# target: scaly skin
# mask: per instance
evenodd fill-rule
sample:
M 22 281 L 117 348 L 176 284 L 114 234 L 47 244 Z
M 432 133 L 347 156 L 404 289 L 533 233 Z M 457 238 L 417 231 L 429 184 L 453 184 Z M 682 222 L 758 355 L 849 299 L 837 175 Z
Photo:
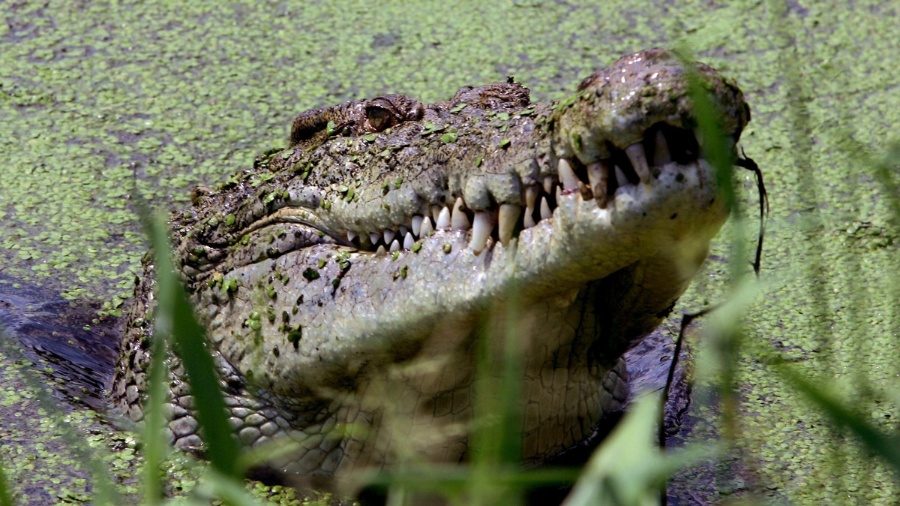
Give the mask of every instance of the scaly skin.
M 540 464 L 589 437 L 602 416 L 621 408 L 627 392 L 621 354 L 660 323 L 698 270 L 712 238 L 728 216 L 711 168 L 699 155 L 684 67 L 670 52 L 654 49 L 625 57 L 585 79 L 575 95 L 557 104 L 529 104 L 528 89 L 513 83 L 463 88 L 450 101 L 427 105 L 398 94 L 306 112 L 294 122 L 290 148 L 267 156 L 214 192 L 196 192 L 193 208 L 172 217 L 179 267 L 208 331 L 239 438 L 251 447 L 281 436 L 301 442 L 303 450 L 283 464 L 287 470 L 326 477 L 361 466 L 386 466 L 411 453 L 433 462 L 457 462 L 467 457 L 469 428 L 473 418 L 475 336 L 481 328 L 499 349 L 509 322 L 500 316 L 507 304 L 517 312 L 515 342 L 523 359 L 523 458 L 528 465 Z M 134 420 L 141 419 L 154 268 L 147 263 L 129 318 L 112 394 L 114 402 Z M 692 66 L 724 113 L 721 122 L 729 139 L 736 142 L 750 115 L 739 88 L 699 62 Z M 173 374 L 170 431 L 179 447 L 200 446 L 189 392 L 176 357 L 170 357 Z

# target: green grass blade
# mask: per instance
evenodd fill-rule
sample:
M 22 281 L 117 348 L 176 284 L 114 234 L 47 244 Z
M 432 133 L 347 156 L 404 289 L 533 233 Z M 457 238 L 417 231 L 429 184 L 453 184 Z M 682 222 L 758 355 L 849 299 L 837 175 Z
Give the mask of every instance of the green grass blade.
M 693 445 L 689 449 L 673 455 L 664 455 L 654 447 L 654 427 L 660 407 L 659 396 L 648 395 L 641 398 L 591 458 L 584 473 L 562 506 L 614 505 L 619 506 L 656 506 L 659 500 L 659 487 L 679 468 L 686 467 L 715 454 L 715 448 Z
M 163 408 L 166 398 L 166 383 L 168 376 L 168 372 L 165 362 L 165 358 L 168 351 L 164 332 L 156 332 L 151 344 L 151 360 L 149 376 L 148 399 L 145 408 L 145 415 L 143 431 L 144 451 L 144 459 L 142 475 L 143 503 L 149 505 L 159 504 L 163 496 L 162 483 L 160 465 L 163 459 L 167 443 L 162 430 L 165 419 Z M 156 319 L 157 324 L 160 331 L 162 326 L 160 319 Z
M 12 500 L 3 469 L 2 462 L 0 462 L 0 506 L 13 506 Z
M 157 277 L 157 305 L 155 317 L 161 322 L 156 325 L 160 329 L 170 328 L 170 342 L 181 358 L 193 396 L 200 430 L 207 447 L 207 455 L 212 466 L 222 475 L 239 478 L 242 470 L 238 464 L 239 448 L 228 423 L 228 416 L 212 358 L 206 346 L 205 328 L 196 320 L 185 290 L 176 276 L 167 234 L 161 220 L 151 218 L 144 205 L 140 203 L 142 220 L 151 240 Z

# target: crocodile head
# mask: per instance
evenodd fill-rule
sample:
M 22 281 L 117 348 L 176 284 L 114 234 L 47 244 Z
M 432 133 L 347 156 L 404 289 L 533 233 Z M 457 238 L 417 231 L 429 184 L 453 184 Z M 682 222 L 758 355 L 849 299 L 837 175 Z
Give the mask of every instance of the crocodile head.
M 496 317 L 491 308 L 514 307 L 514 341 L 523 365 L 523 456 L 528 463 L 542 463 L 589 436 L 604 413 L 620 409 L 626 394 L 621 356 L 631 344 L 650 332 L 671 309 L 705 259 L 709 243 L 729 214 L 696 134 L 687 73 L 697 75 L 723 113 L 720 122 L 732 148 L 751 115 L 738 87 L 698 62 L 687 68 L 669 51 L 654 49 L 627 56 L 585 78 L 573 96 L 554 104 L 531 104 L 527 89 L 513 82 L 461 89 L 451 100 L 428 105 L 398 94 L 306 112 L 294 121 L 290 148 L 269 154 L 215 192 L 195 193 L 194 207 L 173 218 L 179 263 L 224 375 L 235 427 L 245 444 L 256 445 L 285 434 L 305 448 L 288 466 L 295 471 L 330 475 L 341 468 L 387 464 L 408 450 L 435 461 L 456 462 L 467 456 L 467 425 L 473 418 L 474 335 L 503 336 L 510 320 Z M 139 418 L 146 353 L 139 343 L 150 329 L 139 323 L 150 307 L 149 275 L 139 288 L 112 395 L 133 418 Z M 200 444 L 190 410 L 189 390 L 175 370 L 171 433 L 182 447 Z

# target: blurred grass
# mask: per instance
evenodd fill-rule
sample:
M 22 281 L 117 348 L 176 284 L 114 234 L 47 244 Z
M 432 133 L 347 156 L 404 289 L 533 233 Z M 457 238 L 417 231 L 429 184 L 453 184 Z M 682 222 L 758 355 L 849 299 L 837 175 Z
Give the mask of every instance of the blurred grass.
M 856 441 L 884 459 L 897 473 L 896 448 L 898 436 L 872 426 L 865 415 L 867 411 L 863 400 L 854 400 L 848 396 L 839 396 L 808 379 L 800 368 L 784 364 L 770 369 L 780 373 L 797 391 L 802 393 L 825 413 L 836 427 L 845 427 Z M 488 481 L 510 487 L 518 487 L 543 481 L 541 473 L 527 474 L 515 469 L 507 472 L 501 470 L 502 454 L 504 447 L 514 455 L 515 449 L 507 446 L 508 437 L 501 434 L 496 441 L 486 435 L 485 444 L 499 447 L 493 469 L 486 462 L 478 472 L 436 470 L 431 480 L 455 481 L 457 488 L 474 490 L 475 500 L 480 496 L 492 497 L 490 491 L 478 492 L 483 486 L 474 480 Z M 894 231 L 900 221 L 900 196 L 897 179 L 898 170 L 896 161 L 900 158 L 900 144 L 894 143 L 887 153 L 870 155 L 866 149 L 861 149 L 856 156 L 881 185 L 892 214 Z M 801 187 L 813 190 L 818 186 L 814 180 L 815 168 L 811 161 L 810 126 L 809 112 L 802 109 L 802 104 L 790 107 L 792 124 L 796 127 L 790 156 L 796 157 Z M 234 475 L 241 466 L 235 463 L 238 456 L 227 450 L 217 467 L 222 465 L 228 472 L 209 471 L 208 481 L 202 481 L 195 490 L 198 497 L 220 496 L 235 504 L 248 499 L 239 492 L 244 486 Z M 722 312 L 721 318 L 732 326 L 719 332 L 713 330 L 706 338 L 706 343 L 715 347 L 718 364 L 727 368 L 735 365 L 744 350 L 740 345 L 742 328 L 739 324 L 745 307 L 736 307 L 733 312 Z M 144 455 L 148 471 L 144 477 L 144 501 L 149 504 L 160 502 L 163 486 L 156 462 L 166 454 L 166 449 L 158 437 L 158 433 L 148 428 L 145 437 Z M 787 73 L 792 95 L 799 104 L 812 98 L 799 84 L 804 77 L 791 64 L 799 55 L 789 54 L 780 61 Z M 626 424 L 634 423 L 643 427 L 647 419 L 630 416 L 619 430 L 630 435 L 625 446 L 645 444 L 643 430 Z M 421 478 L 423 473 L 410 473 L 406 475 L 389 475 L 386 484 L 410 489 L 429 480 Z M 803 258 L 813 258 L 814 262 L 804 266 L 807 277 L 818 278 L 820 286 L 826 286 L 824 279 L 829 267 L 814 253 Z M 735 386 L 740 380 L 734 370 L 716 377 L 724 396 L 735 395 Z M 819 295 L 814 313 L 824 323 L 830 310 L 825 295 Z M 831 341 L 839 337 L 823 324 L 815 329 L 827 351 Z M 171 308 L 172 319 L 189 311 L 183 302 L 160 303 Z M 733 279 L 746 268 L 746 263 L 734 260 L 744 255 L 739 253 L 732 256 L 731 269 Z M 148 427 L 159 426 L 161 412 L 151 408 L 148 414 Z M 730 239 L 734 253 L 745 244 L 738 240 L 746 234 L 736 231 Z M 801 208 L 815 208 L 820 204 L 818 195 L 811 193 L 806 195 L 807 202 Z M 0 504 L 13 504 L 11 496 L 3 493 L 2 473 L 0 474 Z M 898 290 L 897 273 L 888 272 L 880 282 L 891 283 Z M 154 399 L 150 404 L 161 402 L 161 381 L 152 388 Z M 115 501 L 99 494 L 94 500 L 100 504 L 115 504 Z M 165 341 L 154 342 L 154 351 L 159 358 L 165 354 L 155 352 L 165 347 Z M 153 366 L 153 377 L 166 378 L 161 367 Z M 735 410 L 726 409 L 726 416 L 739 422 L 739 416 Z M 606 484 L 607 478 L 591 475 L 591 479 Z M 780 9 L 774 9 L 773 21 L 784 14 Z M 853 337 L 861 341 L 867 340 L 870 336 L 862 334 Z M 738 430 L 731 430 L 731 440 L 739 437 Z M 209 415 L 213 419 L 209 426 L 222 426 L 214 421 L 216 415 Z M 778 352 L 770 349 L 773 360 L 777 361 Z M 716 364 L 699 364 L 700 367 L 716 368 Z M 555 481 L 559 476 L 548 474 L 548 481 Z M 658 477 L 647 481 L 646 486 L 650 488 Z M 897 312 L 898 302 L 896 297 L 891 307 Z M 177 293 L 172 298 L 162 297 L 168 301 L 179 300 Z M 815 250 L 822 246 L 814 242 L 809 249 Z M 622 498 L 623 494 L 613 492 L 611 497 Z M 515 419 L 515 413 L 506 413 L 507 418 Z M 615 448 L 612 438 L 607 446 Z M 735 288 L 732 293 L 741 293 L 741 289 Z M 440 487 L 438 483 L 425 486 Z M 778 7 L 778 3 L 770 2 L 773 6 Z M 596 460 L 604 450 L 600 449 Z M 822 240 L 813 236 L 814 241 Z
M 144 432 L 145 473 L 143 478 L 144 504 L 159 504 L 163 499 L 159 463 L 168 451 L 161 434 L 166 373 L 163 362 L 167 343 L 180 349 L 192 391 L 203 391 L 206 402 L 198 402 L 198 417 L 205 440 L 212 442 L 208 453 L 212 467 L 192 493 L 193 500 L 216 497 L 230 504 L 258 504 L 258 500 L 249 495 L 241 478 L 240 452 L 230 430 L 211 358 L 203 343 L 204 330 L 195 319 L 183 288 L 175 277 L 163 220 L 144 213 L 144 221 L 154 249 L 158 276 L 158 301 L 149 404 Z M 507 307 L 496 311 L 505 317 L 507 331 L 499 358 L 489 336 L 483 335 L 478 370 L 491 381 L 482 381 L 479 391 L 480 421 L 474 437 L 475 458 L 469 468 L 440 468 L 393 472 L 372 478 L 371 482 L 390 488 L 389 504 L 414 504 L 415 492 L 425 490 L 449 496 L 457 504 L 523 504 L 525 489 L 539 485 L 570 482 L 574 475 L 571 470 L 522 470 L 516 464 L 520 451 L 516 428 L 522 420 L 513 400 L 519 398 L 520 358 L 515 347 L 516 319 L 514 299 Z M 679 468 L 709 456 L 710 449 L 691 447 L 681 453 L 665 455 L 654 451 L 650 443 L 658 402 L 650 398 L 641 401 L 591 459 L 566 506 L 597 504 L 636 505 L 655 504 L 659 485 Z M 846 428 L 859 444 L 884 460 L 900 478 L 900 434 L 885 433 L 868 422 L 858 406 L 811 382 L 787 364 L 772 368 L 825 413 L 836 427 Z M 749 285 L 734 290 L 732 300 L 714 319 L 724 324 L 714 326 L 706 341 L 719 350 L 717 369 L 722 393 L 734 392 L 735 375 L 721 372 L 738 360 L 740 348 L 735 342 L 741 331 L 741 316 L 758 290 Z M 872 165 L 873 173 L 882 180 L 896 223 L 900 223 L 900 195 L 892 179 L 895 175 L 893 154 L 900 149 L 896 144 L 879 165 Z M 14 504 L 2 473 L 0 476 L 0 505 Z M 716 139 L 715 123 L 699 120 L 705 139 Z M 100 486 L 96 500 L 98 504 L 117 504 L 117 500 Z M 734 255 L 732 272 L 741 273 L 747 265 L 742 256 Z M 740 430 L 726 430 L 725 445 L 739 438 Z M 726 424 L 739 422 L 737 412 L 725 411 Z M 502 375 L 485 373 L 500 368 Z M 733 234 L 735 242 L 746 234 Z M 747 250 L 744 246 L 735 244 L 734 249 Z

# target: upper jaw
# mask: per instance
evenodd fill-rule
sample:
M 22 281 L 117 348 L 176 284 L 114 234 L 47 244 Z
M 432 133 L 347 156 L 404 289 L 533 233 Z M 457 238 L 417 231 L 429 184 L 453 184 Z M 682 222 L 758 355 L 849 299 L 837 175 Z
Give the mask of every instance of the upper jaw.
M 718 117 L 727 150 L 732 151 L 751 115 L 739 88 L 707 66 L 699 63 L 687 65 L 666 49 L 651 49 L 622 58 L 613 65 L 599 70 L 584 80 L 575 95 L 559 103 L 547 115 L 543 128 L 535 127 L 532 133 L 535 162 L 530 166 L 510 161 L 508 167 L 487 167 L 480 171 L 460 169 L 466 177 L 447 172 L 442 176 L 450 185 L 440 201 L 431 202 L 421 199 L 414 182 L 389 195 L 391 209 L 407 209 L 405 216 L 389 226 L 373 226 L 371 230 L 343 229 L 337 221 L 328 233 L 350 245 L 367 251 L 398 251 L 407 249 L 433 231 L 442 229 L 471 231 L 469 246 L 476 254 L 497 243 L 507 244 L 512 238 L 550 216 L 559 203 L 560 196 L 578 192 L 586 200 L 593 200 L 604 210 L 620 190 L 638 185 L 650 185 L 662 167 L 673 163 L 683 166 L 694 164 L 703 157 L 702 135 L 697 132 L 688 74 L 694 75 L 715 100 L 722 114 Z M 490 206 L 479 203 L 485 198 L 471 193 L 472 181 L 500 181 L 505 190 L 490 189 Z M 455 180 L 463 180 L 457 189 L 453 190 Z
M 408 177 L 396 189 L 393 184 L 395 175 L 387 174 L 390 190 L 382 195 L 380 182 L 367 182 L 376 191 L 364 199 L 332 198 L 324 208 L 326 193 L 297 179 L 289 183 L 290 201 L 262 221 L 245 226 L 244 231 L 252 231 L 265 221 L 272 223 L 280 220 L 302 222 L 329 235 L 336 242 L 366 252 L 410 250 L 438 230 L 460 231 L 467 235 L 467 248 L 478 254 L 499 244 L 508 246 L 511 240 L 551 217 L 564 200 L 577 193 L 583 202 L 592 201 L 597 208 L 614 212 L 618 196 L 658 187 L 654 180 L 670 165 L 686 168 L 698 164 L 703 156 L 703 143 L 699 141 L 684 64 L 668 51 L 653 49 L 628 56 L 586 78 L 575 95 L 519 122 L 521 145 L 509 148 L 502 157 L 485 147 L 483 167 L 465 160 L 432 169 L 439 177 Z M 720 123 L 730 150 L 749 119 L 749 111 L 738 88 L 703 64 L 694 64 L 690 67 L 702 80 L 723 111 Z M 472 188 L 480 188 L 488 198 L 473 194 Z M 470 184 L 475 181 L 488 181 L 483 186 Z
M 576 94 L 560 104 L 555 117 L 554 150 L 558 156 L 575 156 L 585 165 L 612 157 L 615 149 L 624 150 L 637 143 L 647 143 L 647 137 L 651 130 L 660 125 L 679 130 L 692 130 L 697 126 L 692 81 L 697 84 L 696 89 L 705 91 L 715 104 L 719 113 L 718 121 L 723 135 L 736 141 L 750 119 L 750 112 L 742 93 L 733 81 L 723 77 L 710 67 L 698 62 L 686 64 L 670 51 L 658 48 L 654 48 L 621 58 L 611 66 L 602 68 L 583 80 Z

